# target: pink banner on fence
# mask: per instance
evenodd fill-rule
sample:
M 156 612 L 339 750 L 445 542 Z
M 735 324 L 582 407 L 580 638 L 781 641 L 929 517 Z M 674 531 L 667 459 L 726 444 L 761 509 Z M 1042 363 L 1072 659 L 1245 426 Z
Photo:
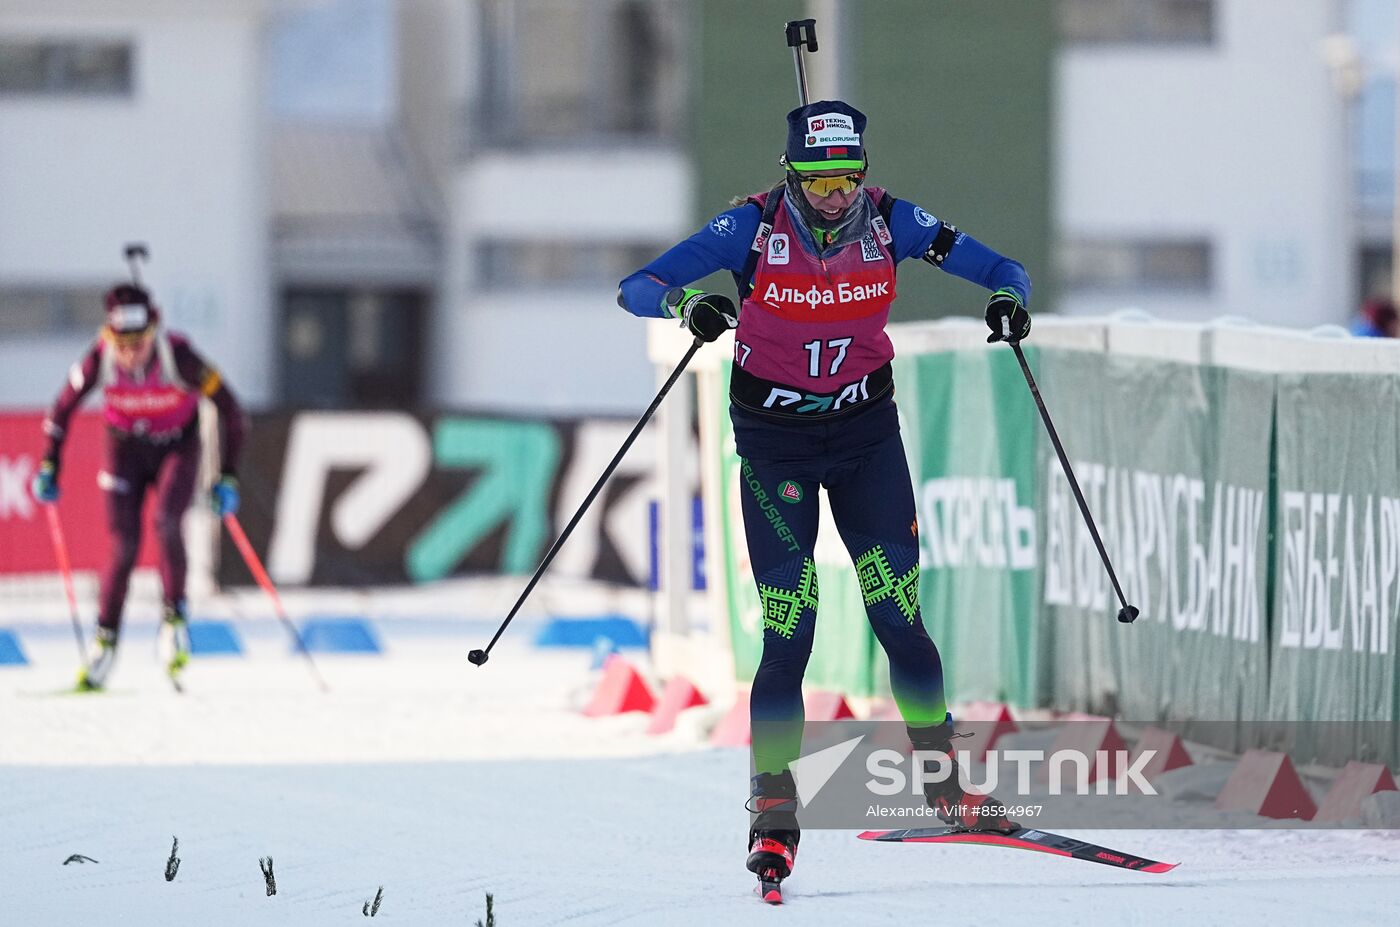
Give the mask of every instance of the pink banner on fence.
M 41 429 L 43 412 L 0 413 L 0 574 L 57 572 L 57 563 L 42 508 L 30 495 L 30 485 L 48 443 Z M 104 565 L 110 549 L 103 492 L 97 485 L 97 475 L 105 466 L 105 438 L 103 421 L 95 411 L 75 414 L 64 450 L 60 478 L 61 497 L 57 504 L 74 570 L 98 570 Z M 150 529 L 150 506 L 153 500 L 148 499 L 143 541 L 138 566 L 154 566 L 157 550 Z

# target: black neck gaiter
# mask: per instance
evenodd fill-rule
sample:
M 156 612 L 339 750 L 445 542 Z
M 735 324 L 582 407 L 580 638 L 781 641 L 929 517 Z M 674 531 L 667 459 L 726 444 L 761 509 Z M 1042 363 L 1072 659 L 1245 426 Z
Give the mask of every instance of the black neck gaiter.
M 785 180 L 785 197 L 811 231 L 819 252 L 825 252 L 859 240 L 869 228 L 872 208 L 870 197 L 865 194 L 863 187 L 858 191 L 858 196 L 842 216 L 835 220 L 829 220 L 811 206 L 806 197 L 796 176 L 789 171 Z

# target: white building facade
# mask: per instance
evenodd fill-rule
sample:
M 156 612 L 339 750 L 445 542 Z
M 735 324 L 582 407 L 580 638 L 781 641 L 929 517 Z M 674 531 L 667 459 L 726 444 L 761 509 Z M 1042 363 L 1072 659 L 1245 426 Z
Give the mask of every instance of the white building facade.
M 429 338 L 430 403 L 520 412 L 635 413 L 655 390 L 643 323 L 627 317 L 615 302 L 617 281 L 690 232 L 693 180 L 689 157 L 680 146 L 685 117 L 684 22 L 691 13 L 683 3 L 561 2 L 557 0 L 425 0 L 400 7 L 400 78 L 402 118 L 433 174 L 444 204 L 444 270 Z
M 121 250 L 126 242 L 144 241 L 152 252 L 145 278 L 171 327 L 185 332 L 220 366 L 237 392 L 255 406 L 270 400 L 273 387 L 265 190 L 260 91 L 262 0 L 8 0 L 0 8 L 0 228 L 0 300 L 6 308 L 0 323 L 0 406 L 35 408 L 48 404 L 101 321 L 100 292 L 127 276 Z
M 330 168 L 359 165 L 345 144 L 278 145 L 312 136 L 271 124 L 265 104 L 267 36 L 279 10 L 315 7 L 307 0 L 4 0 L 0 19 L 0 406 L 34 408 L 47 403 L 100 320 L 97 295 L 125 275 L 121 245 L 144 240 L 153 250 L 147 278 L 172 327 L 189 332 L 252 407 L 300 401 L 287 392 L 290 286 L 323 287 L 351 264 L 362 287 L 417 286 L 422 370 L 416 401 L 431 407 L 568 414 L 636 412 L 655 390 L 644 328 L 613 303 L 617 280 L 693 230 L 694 154 L 686 144 L 692 48 L 686 26 L 707 8 L 674 0 L 401 0 L 391 6 L 397 45 L 390 132 L 422 195 L 371 197 L 363 173 L 341 170 L 355 197 L 340 197 Z M 1087 315 L 1135 305 L 1162 317 L 1192 319 L 1238 314 L 1289 327 L 1345 322 L 1355 311 L 1367 254 L 1381 253 L 1391 220 L 1357 192 L 1357 173 L 1377 174 L 1369 153 L 1358 168 L 1356 92 L 1346 87 L 1328 38 L 1358 29 L 1357 9 L 1384 7 L 1380 0 L 1058 0 L 1064 29 L 1057 70 L 1053 190 L 1060 311 Z M 389 226 L 422 231 L 423 246 L 387 270 L 348 247 Z M 841 0 L 810 4 L 826 20 L 841 14 Z
M 1058 65 L 1054 192 L 1062 270 L 1061 310 L 1076 314 L 1098 314 L 1131 304 L 1161 317 L 1197 320 L 1232 314 L 1290 327 L 1345 322 L 1355 310 L 1357 244 L 1346 97 L 1327 58 L 1325 40 L 1346 28 L 1346 0 L 1072 0 L 1065 5 L 1099 12 L 1118 7 L 1118 18 L 1077 29 L 1071 20 Z

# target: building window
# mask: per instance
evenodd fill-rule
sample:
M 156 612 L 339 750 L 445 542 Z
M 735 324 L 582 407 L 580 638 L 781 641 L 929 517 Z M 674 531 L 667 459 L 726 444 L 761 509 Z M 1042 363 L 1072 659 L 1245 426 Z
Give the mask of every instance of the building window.
M 103 322 L 103 288 L 49 288 L 27 287 L 0 288 L 0 338 L 23 336 L 41 336 L 69 334 L 76 330 L 96 330 Z
M 1353 104 L 1352 155 L 1357 203 L 1364 220 L 1378 220 L 1387 232 L 1395 197 L 1397 121 L 1397 74 L 1373 73 L 1362 87 Z
M 281 296 L 282 328 L 278 342 L 280 371 L 279 400 L 284 406 L 349 409 L 418 407 L 422 401 L 423 363 L 429 295 L 419 290 L 371 290 L 347 288 L 290 287 Z
M 603 144 L 620 140 L 663 142 L 678 138 L 684 115 L 685 47 L 682 34 L 686 15 L 685 4 L 672 0 L 482 0 L 481 93 L 476 121 L 469 128 L 468 148 L 484 144 Z
M 584 285 L 616 286 L 617 282 L 652 260 L 665 248 L 665 244 L 599 243 L 557 240 L 531 241 L 494 241 L 482 243 L 478 250 L 479 279 L 485 288 L 495 290 L 545 288 Z
M 1093 43 L 1134 43 L 1211 44 L 1215 38 L 1215 0 L 1059 0 L 1058 10 L 1061 36 L 1068 42 Z
M 1086 239 L 1069 239 L 1060 245 L 1059 264 L 1065 289 L 1082 292 L 1121 292 L 1164 291 L 1202 293 L 1210 291 L 1212 284 L 1212 248 L 1207 239 L 1157 240 Z
M 1388 242 L 1384 244 L 1363 244 L 1359 250 L 1358 259 L 1358 283 L 1359 289 L 1356 295 L 1356 302 L 1358 306 L 1369 297 L 1387 295 L 1393 292 L 1392 284 L 1393 274 L 1393 252 Z
M 0 37 L 0 95 L 82 95 L 125 96 L 132 92 L 133 51 L 130 43 L 118 41 L 74 40 L 28 40 Z

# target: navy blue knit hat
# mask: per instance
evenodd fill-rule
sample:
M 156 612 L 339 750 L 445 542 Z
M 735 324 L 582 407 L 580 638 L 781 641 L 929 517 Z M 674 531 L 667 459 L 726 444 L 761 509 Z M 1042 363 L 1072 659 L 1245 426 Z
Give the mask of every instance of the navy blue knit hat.
M 785 156 L 788 167 L 801 172 L 841 169 L 859 170 L 865 167 L 866 159 L 863 143 L 863 134 L 867 120 L 865 114 L 842 101 L 816 101 L 793 110 L 787 114 L 788 134 Z

